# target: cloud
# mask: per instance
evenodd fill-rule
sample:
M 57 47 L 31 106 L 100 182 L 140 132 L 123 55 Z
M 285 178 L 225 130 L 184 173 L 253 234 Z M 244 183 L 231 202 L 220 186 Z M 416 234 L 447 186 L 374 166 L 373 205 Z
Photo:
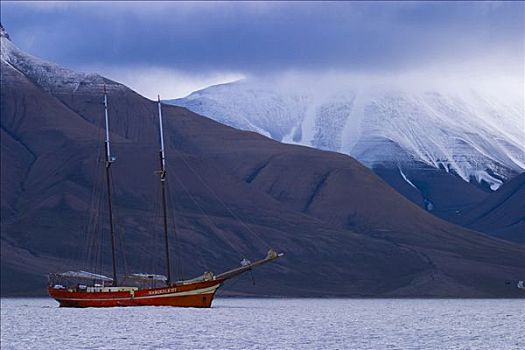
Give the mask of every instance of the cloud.
M 252 84 L 264 90 L 279 91 L 285 95 L 290 93 L 316 97 L 322 100 L 327 97 L 345 96 L 346 92 L 362 91 L 366 96 L 367 91 L 375 92 L 383 90 L 408 91 L 416 95 L 428 92 L 445 92 L 450 95 L 456 94 L 460 96 L 472 92 L 493 97 L 495 101 L 499 101 L 514 106 L 518 106 L 523 112 L 525 101 L 525 88 L 522 77 L 509 74 L 505 75 L 477 70 L 475 66 L 468 70 L 459 70 L 455 67 L 443 68 L 438 69 L 429 69 L 400 71 L 386 74 L 382 73 L 356 72 L 339 70 L 323 71 L 289 71 L 261 76 L 252 76 L 245 78 L 248 85 Z
M 148 67 L 86 67 L 86 72 L 96 72 L 106 77 L 124 84 L 148 98 L 156 100 L 159 93 L 162 99 L 168 99 L 188 96 L 191 92 L 205 88 L 209 86 L 237 81 L 246 78 L 243 74 L 231 72 L 211 72 L 202 74 L 183 72 L 168 68 Z
M 217 81 L 219 76 L 263 75 L 292 70 L 318 72 L 337 70 L 362 74 L 390 74 L 402 72 L 445 69 L 463 71 L 476 67 L 476 71 L 523 77 L 525 2 L 284 2 L 78 2 L 9 2 L 1 1 L 1 17 L 14 42 L 28 52 L 75 69 L 85 70 L 90 67 L 120 67 L 111 72 L 116 79 L 133 82 L 138 90 L 153 91 L 155 82 L 163 81 L 162 86 L 171 86 L 166 77 L 172 76 L 186 82 L 190 76 L 198 77 L 186 86 L 198 86 L 197 81 Z M 156 74 L 159 80 L 149 79 L 141 73 L 142 80 L 127 72 L 137 72 L 137 66 L 144 73 Z M 166 75 L 154 73 L 164 71 L 172 72 Z

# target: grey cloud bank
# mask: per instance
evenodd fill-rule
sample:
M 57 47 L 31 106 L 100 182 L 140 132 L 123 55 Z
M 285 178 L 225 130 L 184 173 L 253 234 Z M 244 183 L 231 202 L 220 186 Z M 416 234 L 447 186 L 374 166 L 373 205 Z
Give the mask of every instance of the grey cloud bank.
M 461 65 L 498 75 L 523 76 L 524 2 L 501 3 L 481 2 L 347 2 L 323 3 L 316 2 L 268 3 L 177 3 L 165 2 L 87 3 L 22 3 L 1 1 L 1 20 L 19 47 L 40 57 L 77 69 L 102 67 L 109 72 L 120 72 L 114 78 L 133 76 L 133 70 L 152 69 L 170 71 L 172 76 L 199 75 L 203 84 L 212 80 L 201 77 L 206 74 L 227 79 L 248 75 L 278 74 L 283 71 L 323 72 L 329 70 L 340 70 L 363 73 L 386 74 L 408 70 L 429 68 L 433 70 Z

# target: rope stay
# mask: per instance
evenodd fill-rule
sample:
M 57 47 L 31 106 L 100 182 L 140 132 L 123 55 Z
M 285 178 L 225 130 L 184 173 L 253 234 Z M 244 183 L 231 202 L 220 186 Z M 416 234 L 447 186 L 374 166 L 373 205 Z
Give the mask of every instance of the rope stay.
M 104 108 L 104 128 L 100 124 L 98 128 L 98 140 L 104 139 L 104 153 L 102 158 L 102 142 L 97 142 L 97 153 L 96 164 L 94 168 L 93 187 L 90 194 L 87 225 L 84 230 L 85 238 L 86 269 L 99 273 L 103 273 L 104 259 L 104 245 L 100 243 L 105 239 L 111 240 L 111 249 L 113 276 L 114 285 L 118 285 L 117 274 L 117 262 L 123 264 L 118 268 L 124 272 L 128 270 L 128 264 L 126 259 L 124 239 L 126 235 L 120 226 L 118 220 L 118 205 L 112 206 L 112 193 L 115 189 L 114 179 L 110 168 L 116 159 L 112 154 L 110 140 L 108 100 L 105 84 L 104 86 L 103 104 Z M 171 283 L 170 244 L 168 237 L 168 226 L 173 232 L 173 242 L 176 250 L 175 261 L 176 276 L 179 280 L 183 280 L 182 247 L 182 241 L 177 233 L 173 195 L 166 179 L 167 170 L 173 166 L 166 163 L 161 101 L 158 96 L 158 115 L 160 147 L 160 172 L 159 170 L 161 185 L 160 192 L 162 199 L 162 213 L 165 238 L 165 259 L 167 271 L 167 285 Z M 271 248 L 270 244 L 257 232 L 239 215 L 218 194 L 214 189 L 196 170 L 188 160 L 189 155 L 171 146 L 170 151 L 174 151 L 176 158 L 180 159 L 193 176 L 234 221 L 238 226 L 254 237 L 259 244 L 266 248 Z M 225 231 L 217 225 L 212 217 L 199 202 L 190 189 L 186 186 L 177 172 L 173 170 L 172 174 L 180 187 L 202 214 L 205 222 L 213 229 L 219 232 Z M 101 214 L 105 198 L 108 212 L 110 238 L 104 234 L 107 230 L 102 226 Z M 230 239 L 226 233 L 220 237 L 241 259 L 244 255 L 237 245 Z M 155 204 L 153 220 L 158 219 L 157 210 L 161 208 Z M 103 179 L 104 171 L 106 176 L 106 196 L 104 196 Z M 170 210 L 171 218 L 166 214 L 169 206 Z M 156 256 L 160 259 L 159 254 L 151 254 Z M 206 259 L 201 260 L 206 264 Z M 154 265 L 158 266 L 154 261 Z

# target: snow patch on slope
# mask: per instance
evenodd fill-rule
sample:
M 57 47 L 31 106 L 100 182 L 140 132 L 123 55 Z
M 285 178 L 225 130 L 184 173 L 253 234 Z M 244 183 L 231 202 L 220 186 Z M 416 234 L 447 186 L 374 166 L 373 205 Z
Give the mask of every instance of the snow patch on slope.
M 407 177 L 403 172 L 401 168 L 399 168 L 399 170 L 400 174 L 404 181 L 408 183 L 410 186 L 419 191 L 419 190 Z

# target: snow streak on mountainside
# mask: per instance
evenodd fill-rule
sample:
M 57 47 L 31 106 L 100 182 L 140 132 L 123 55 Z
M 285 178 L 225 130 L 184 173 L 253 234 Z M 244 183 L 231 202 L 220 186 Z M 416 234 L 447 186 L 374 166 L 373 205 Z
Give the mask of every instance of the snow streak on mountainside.
M 299 144 L 349 154 L 370 167 L 381 165 L 406 169 L 424 165 L 454 173 L 464 180 L 487 184 L 495 191 L 504 181 L 525 170 L 525 137 L 523 103 L 503 103 L 498 99 L 471 89 L 451 91 L 447 88 L 406 89 L 399 84 L 379 83 L 347 85 L 343 88 L 325 88 L 325 84 L 311 84 L 309 88 L 269 81 L 244 80 L 232 83 L 210 87 L 193 93 L 185 98 L 168 101 L 236 128 L 255 131 L 283 142 Z

